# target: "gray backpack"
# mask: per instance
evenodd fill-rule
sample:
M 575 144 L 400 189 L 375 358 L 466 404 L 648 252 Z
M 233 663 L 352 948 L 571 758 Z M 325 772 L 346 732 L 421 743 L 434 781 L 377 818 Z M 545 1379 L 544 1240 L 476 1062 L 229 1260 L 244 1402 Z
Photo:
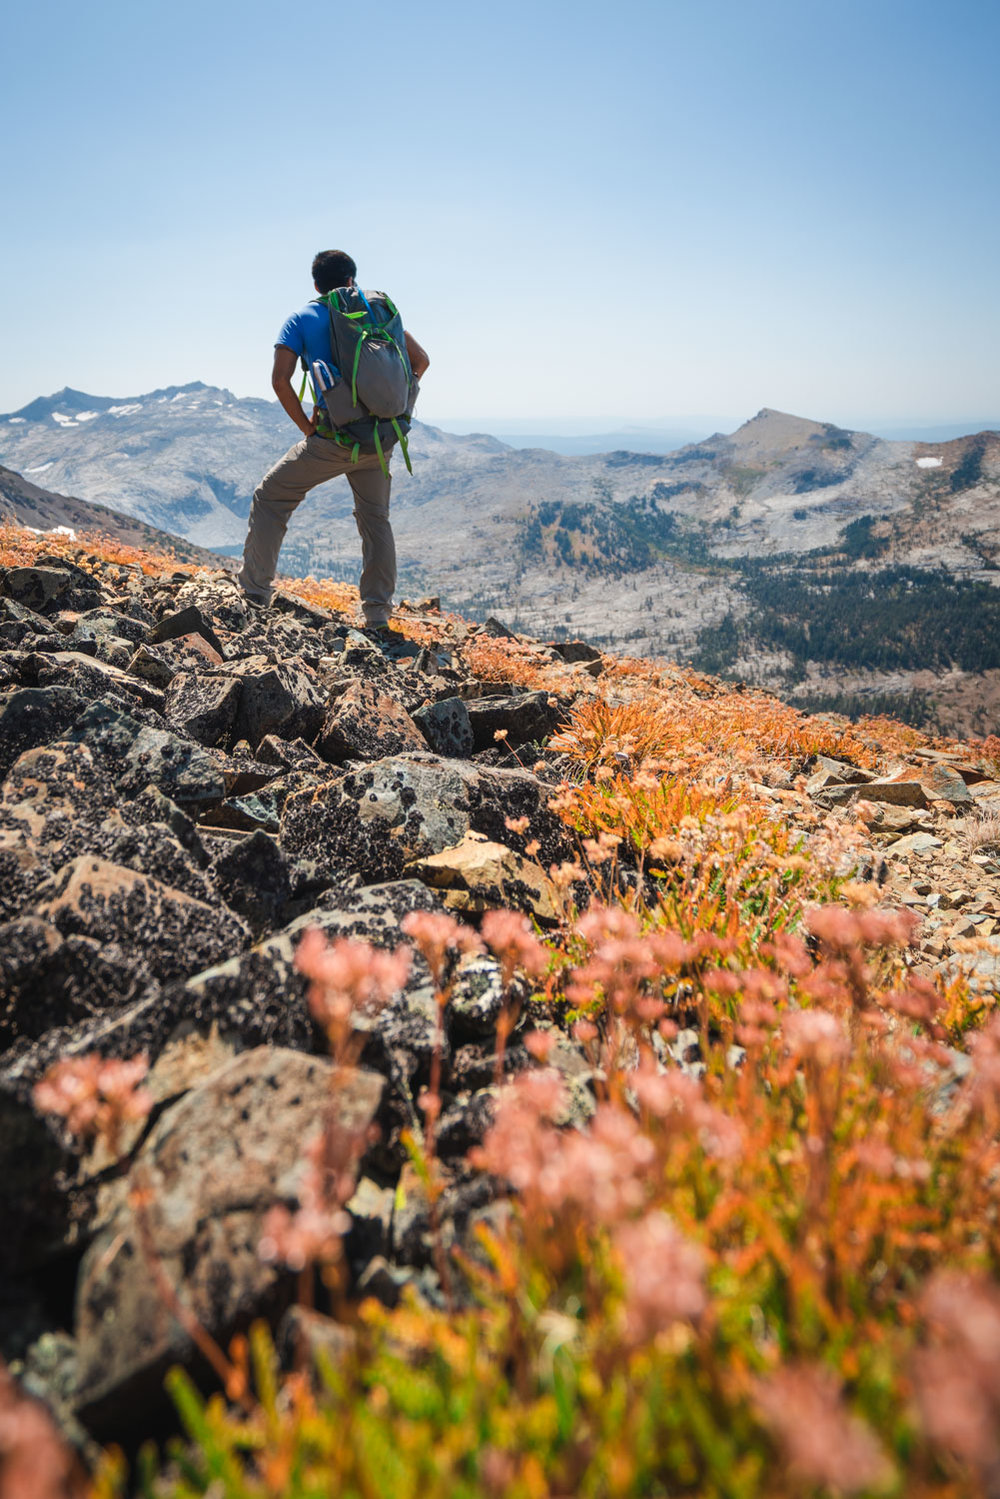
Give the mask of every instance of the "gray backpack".
M 406 437 L 418 389 L 409 361 L 401 317 L 391 300 L 382 293 L 365 294 L 359 287 L 338 288 L 315 300 L 328 308 L 333 359 L 339 376 L 332 385 L 317 392 L 317 432 L 351 449 L 352 462 L 363 452 L 377 452 L 384 473 L 389 473 L 385 454 L 398 441 L 408 470 L 412 472 Z

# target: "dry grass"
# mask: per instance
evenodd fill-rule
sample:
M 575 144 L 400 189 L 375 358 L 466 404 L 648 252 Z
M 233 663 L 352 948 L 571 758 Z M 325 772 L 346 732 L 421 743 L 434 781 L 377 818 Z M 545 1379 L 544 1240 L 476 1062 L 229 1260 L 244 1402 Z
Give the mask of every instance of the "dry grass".
M 965 824 L 965 840 L 969 852 L 979 852 L 988 848 L 1000 850 L 1000 812 L 985 812 Z

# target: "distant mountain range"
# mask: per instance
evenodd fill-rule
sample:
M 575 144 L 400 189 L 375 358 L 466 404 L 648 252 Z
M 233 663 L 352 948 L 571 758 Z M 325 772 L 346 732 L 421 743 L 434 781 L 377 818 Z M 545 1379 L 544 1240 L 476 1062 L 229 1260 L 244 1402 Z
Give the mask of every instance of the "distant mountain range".
M 765 408 L 731 434 L 718 434 L 667 454 L 615 450 L 574 456 L 512 447 L 489 435 L 458 436 L 417 422 L 411 440 L 414 474 L 394 464 L 393 509 L 404 594 L 434 592 L 467 614 L 494 612 L 537 635 L 582 635 L 622 650 L 672 657 L 776 687 L 815 704 L 896 706 L 916 717 L 975 733 L 993 729 L 1000 702 L 1000 627 L 989 642 L 1000 579 L 1000 434 L 985 431 L 940 442 L 892 441 Z M 197 383 L 114 399 L 65 390 L 0 418 L 0 460 L 33 483 L 76 495 L 230 556 L 241 549 L 252 489 L 296 435 L 278 405 Z M 288 573 L 357 578 L 358 546 L 347 483 L 336 481 L 315 491 L 294 517 L 281 559 Z

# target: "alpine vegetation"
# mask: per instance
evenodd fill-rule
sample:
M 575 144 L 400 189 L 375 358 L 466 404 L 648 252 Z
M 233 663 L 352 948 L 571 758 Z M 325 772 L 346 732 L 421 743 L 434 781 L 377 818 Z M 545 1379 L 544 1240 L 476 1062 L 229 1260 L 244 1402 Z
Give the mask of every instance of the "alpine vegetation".
M 299 1498 L 332 1494 L 453 1499 L 679 1495 L 779 1499 L 810 1495 L 986 1496 L 1000 1492 L 1000 952 L 1000 741 L 937 739 L 889 719 L 812 715 L 696 671 L 462 620 L 430 599 L 399 605 L 385 639 L 355 629 L 356 590 L 310 579 L 277 587 L 267 608 L 250 605 L 229 572 L 100 536 L 39 535 L 10 525 L 0 531 L 0 1204 L 1 1212 L 0 1495 Z

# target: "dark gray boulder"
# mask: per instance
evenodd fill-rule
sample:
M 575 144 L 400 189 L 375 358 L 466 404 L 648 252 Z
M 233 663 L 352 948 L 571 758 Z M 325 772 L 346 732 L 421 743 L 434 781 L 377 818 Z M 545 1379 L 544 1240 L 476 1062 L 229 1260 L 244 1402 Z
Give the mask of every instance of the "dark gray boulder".
M 310 672 L 302 667 L 290 662 L 271 664 L 254 657 L 248 661 L 234 664 L 230 670 L 242 686 L 232 733 L 233 740 L 245 738 L 254 749 L 267 735 L 278 734 L 285 738 L 302 737 L 311 742 L 321 727 L 325 703 L 323 691 Z
M 366 1071 L 336 1077 L 328 1061 L 263 1047 L 238 1058 L 166 1111 L 157 1123 L 132 1169 L 132 1182 L 151 1191 L 145 1222 L 158 1263 L 203 1327 L 224 1347 L 232 1334 L 263 1314 L 276 1320 L 291 1298 L 295 1279 L 261 1258 L 259 1247 L 267 1211 L 278 1204 L 295 1205 L 305 1169 L 303 1145 L 332 1115 L 343 1130 L 363 1136 L 376 1116 L 384 1083 Z M 163 1376 L 169 1366 L 181 1362 L 196 1370 L 199 1363 L 189 1337 L 165 1307 L 140 1244 L 132 1209 L 124 1203 L 84 1256 L 76 1297 L 77 1407 L 82 1420 L 97 1436 L 121 1435 L 137 1419 L 148 1423 L 151 1407 L 163 1402 Z
M 312 747 L 300 738 L 289 741 L 274 735 L 267 735 L 260 743 L 256 752 L 256 758 L 261 763 L 278 767 L 284 770 L 309 770 L 323 775 L 327 773 L 325 763 Z
M 581 640 L 551 642 L 552 648 L 558 656 L 568 663 L 593 663 L 600 662 L 602 654 L 598 648 Z
M 168 723 L 205 746 L 214 746 L 227 737 L 235 719 L 241 695 L 241 683 L 231 677 L 213 676 L 185 670 L 174 675 L 167 690 L 164 705 L 164 715 Z
M 18 756 L 26 750 L 47 744 L 58 737 L 86 708 L 86 699 L 81 693 L 67 686 L 20 689 L 9 695 L 0 706 L 0 781 L 4 778 Z
M 63 649 L 54 654 L 39 654 L 33 663 L 34 681 L 39 686 L 62 685 L 79 691 L 91 699 L 112 692 L 118 700 L 126 704 L 132 701 L 157 711 L 163 707 L 163 695 L 160 690 L 130 675 L 124 667 L 96 659 L 96 642 L 82 642 L 85 650 L 91 650 L 90 655 L 78 650 Z
M 464 700 L 458 697 L 448 697 L 418 708 L 412 716 L 433 752 L 446 757 L 463 758 L 472 754 L 475 748 L 475 741 L 468 708 Z
M 484 750 L 496 746 L 498 732 L 504 735 L 504 743 L 509 747 L 518 747 L 526 743 L 541 741 L 553 733 L 565 716 L 565 710 L 545 691 L 516 694 L 511 697 L 478 699 L 467 704 L 476 750 Z
M 316 744 L 319 753 L 328 761 L 339 764 L 347 760 L 376 760 L 410 751 L 422 751 L 425 747 L 424 737 L 408 713 L 392 695 L 373 682 L 354 680 L 330 702 Z
M 203 748 L 168 731 L 149 727 L 133 716 L 103 701 L 93 703 L 64 737 L 66 743 L 85 743 L 106 771 L 119 796 L 127 798 L 140 793 L 150 781 L 183 808 L 198 809 L 222 800 L 225 794 L 225 779 L 215 759 Z
M 199 635 L 220 659 L 224 656 L 224 647 L 212 626 L 197 607 L 190 606 L 177 612 L 165 615 L 149 631 L 147 637 L 148 643 L 154 645 L 177 640 L 194 635 Z M 241 613 L 238 617 L 245 621 L 245 615 Z
M 247 921 L 255 937 L 272 928 L 290 899 L 292 884 L 289 862 L 273 838 L 262 831 L 255 831 L 250 836 L 231 843 L 216 854 L 210 867 L 211 878 L 220 896 L 227 905 Z

